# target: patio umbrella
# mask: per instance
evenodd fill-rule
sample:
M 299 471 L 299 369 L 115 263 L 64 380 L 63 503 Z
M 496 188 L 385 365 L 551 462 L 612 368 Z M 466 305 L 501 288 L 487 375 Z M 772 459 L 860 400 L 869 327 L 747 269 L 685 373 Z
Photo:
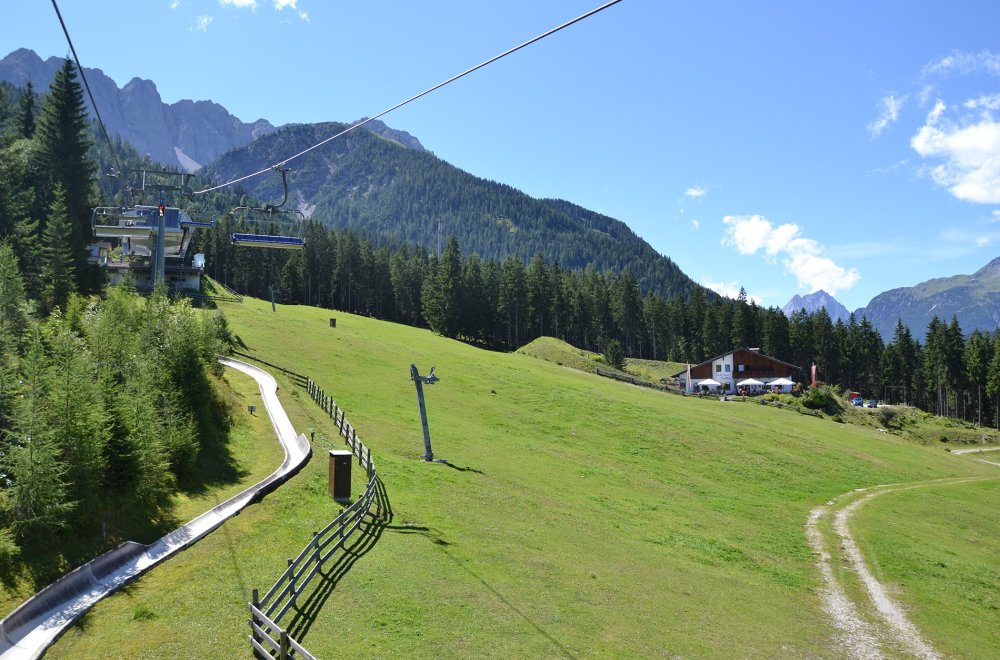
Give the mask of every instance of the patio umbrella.
M 753 378 L 748 378 L 741 381 L 737 382 L 737 386 L 760 386 L 764 384 L 764 383 L 760 381 Z
M 710 378 L 702 380 L 697 383 L 698 385 L 711 386 L 719 386 L 722 384 Z
M 768 385 L 779 386 L 790 386 L 795 384 L 792 380 L 785 378 L 779 378 L 772 381 Z

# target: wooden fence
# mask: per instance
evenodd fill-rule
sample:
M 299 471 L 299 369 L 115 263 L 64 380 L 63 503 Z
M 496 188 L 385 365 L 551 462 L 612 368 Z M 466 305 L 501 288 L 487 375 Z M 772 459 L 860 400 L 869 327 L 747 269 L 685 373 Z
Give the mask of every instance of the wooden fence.
M 358 437 L 356 431 L 348 421 L 344 412 L 311 378 L 306 378 L 306 389 L 315 402 L 327 412 L 366 474 L 367 485 L 361 497 L 341 513 L 321 531 L 313 532 L 313 536 L 296 558 L 290 558 L 286 569 L 267 593 L 261 597 L 255 588 L 249 605 L 251 633 L 249 639 L 256 658 L 315 658 L 281 627 L 282 618 L 295 606 L 298 597 L 322 568 L 338 551 L 343 549 L 347 540 L 359 527 L 374 505 L 376 517 L 382 515 L 376 470 L 369 450 Z
M 656 383 L 639 378 L 626 373 L 605 369 L 598 365 L 595 372 L 600 376 L 613 379 L 614 380 L 661 391 L 676 394 L 684 394 L 678 388 L 669 386 L 664 383 Z

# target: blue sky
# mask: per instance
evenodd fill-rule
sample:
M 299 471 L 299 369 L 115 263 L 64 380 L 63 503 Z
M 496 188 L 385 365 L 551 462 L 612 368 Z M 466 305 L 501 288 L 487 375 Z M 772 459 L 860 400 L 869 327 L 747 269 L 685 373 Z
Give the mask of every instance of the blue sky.
M 536 197 L 560 197 L 620 219 L 697 281 L 733 296 L 741 285 L 764 305 L 784 305 L 793 294 L 824 288 L 853 310 L 881 291 L 934 278 L 973 272 L 1000 254 L 1000 19 L 1000 2 L 668 2 L 657 0 L 625 0 L 605 11 L 384 117 L 388 125 L 410 132 L 439 157 L 473 174 L 512 185 Z M 245 122 L 264 117 L 273 123 L 348 121 L 371 115 L 600 4 L 599 0 L 391 1 L 374 4 L 333 0 L 62 0 L 59 4 L 84 66 L 102 69 L 122 86 L 135 76 L 155 81 L 164 100 L 216 100 Z M 7 2 L 1 12 L 0 55 L 26 46 L 45 57 L 68 53 L 50 2 Z

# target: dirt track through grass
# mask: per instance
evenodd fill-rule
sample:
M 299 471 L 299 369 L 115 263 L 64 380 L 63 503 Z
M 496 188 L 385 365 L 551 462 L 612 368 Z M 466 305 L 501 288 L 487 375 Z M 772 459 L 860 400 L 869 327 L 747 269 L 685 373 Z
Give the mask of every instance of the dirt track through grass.
M 905 484 L 883 485 L 853 490 L 811 511 L 806 524 L 806 536 L 818 558 L 817 562 L 825 586 L 823 594 L 824 609 L 839 633 L 836 637 L 846 655 L 859 658 L 884 658 L 883 649 L 900 650 L 917 658 L 934 659 L 942 657 L 910 620 L 899 603 L 889 595 L 889 591 L 873 574 L 850 530 L 850 517 L 861 507 L 879 495 L 932 486 L 955 485 L 983 480 L 980 478 L 952 478 Z M 878 621 L 868 621 L 862 613 L 868 604 L 852 601 L 842 583 L 835 578 L 833 566 L 835 559 L 841 560 L 857 576 L 878 616 Z M 832 511 L 832 537 L 825 535 L 820 527 Z

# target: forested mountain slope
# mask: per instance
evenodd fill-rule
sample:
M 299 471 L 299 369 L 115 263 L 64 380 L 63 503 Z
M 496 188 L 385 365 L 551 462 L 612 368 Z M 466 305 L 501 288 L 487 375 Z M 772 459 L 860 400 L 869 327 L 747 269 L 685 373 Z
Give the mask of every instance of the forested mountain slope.
M 897 320 L 901 320 L 916 336 L 921 337 L 932 318 L 936 317 L 947 320 L 956 317 L 964 331 L 969 332 L 977 329 L 988 334 L 1000 328 L 1000 256 L 971 275 L 957 275 L 950 277 L 932 279 L 913 286 L 894 289 L 882 293 L 871 300 L 867 306 L 854 313 L 859 317 L 866 316 L 885 338 L 890 336 Z
M 699 285 L 684 274 L 670 258 L 660 255 L 623 223 L 564 201 L 535 199 L 507 185 L 475 177 L 426 152 L 407 148 L 364 131 L 353 132 L 289 163 L 294 170 L 289 176 L 290 200 L 316 219 L 337 228 L 352 228 L 422 245 L 433 252 L 451 236 L 457 237 L 464 254 L 476 253 L 485 259 L 501 259 L 512 254 L 526 260 L 537 254 L 568 269 L 593 268 L 621 273 L 630 268 L 644 291 L 654 291 L 668 298 L 680 293 L 686 297 Z M 231 151 L 200 173 L 212 181 L 223 182 L 272 165 L 346 128 L 345 124 L 325 123 L 291 126 L 257 139 L 248 145 Z M 244 183 L 249 194 L 261 200 L 280 200 L 282 192 L 279 176 L 255 178 Z

